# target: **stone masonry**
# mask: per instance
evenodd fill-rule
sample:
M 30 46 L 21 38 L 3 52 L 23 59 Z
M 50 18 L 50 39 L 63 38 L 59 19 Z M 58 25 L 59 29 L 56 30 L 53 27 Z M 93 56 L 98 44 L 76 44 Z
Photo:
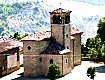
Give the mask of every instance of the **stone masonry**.
M 46 76 L 48 72 L 48 68 L 50 64 L 55 63 L 60 67 L 61 75 L 62 76 L 63 76 L 71 72 L 75 65 L 77 65 L 81 64 L 81 36 L 82 32 L 81 32 L 77 29 L 71 26 L 70 21 L 70 14 L 72 11 L 67 10 L 60 8 L 57 9 L 51 12 L 50 13 L 51 31 L 41 32 L 35 33 L 30 36 L 25 37 L 23 40 L 23 54 L 24 52 L 23 58 L 24 72 L 24 76 L 29 77 L 35 77 L 41 75 L 42 75 Z

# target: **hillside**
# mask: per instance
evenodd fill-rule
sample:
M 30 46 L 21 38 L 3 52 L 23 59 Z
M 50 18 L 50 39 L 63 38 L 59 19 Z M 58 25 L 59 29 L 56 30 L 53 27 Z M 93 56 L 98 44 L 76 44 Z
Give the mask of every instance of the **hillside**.
M 11 4 L 11 0 L 1 0 L 4 2 L 0 3 L 0 21 L 0 34 L 1 36 L 13 34 L 13 33 L 18 31 L 18 32 L 22 34 L 23 33 L 28 32 L 32 33 L 34 32 L 50 30 L 50 18 L 49 11 L 53 11 L 51 10 L 61 7 L 67 9 L 72 10 L 71 17 L 71 24 L 72 24 L 79 29 L 85 33 L 82 36 L 82 42 L 85 42 L 88 37 L 94 37 L 96 34 L 97 28 L 97 24 L 100 18 L 100 17 L 104 16 L 104 12 L 103 11 L 105 6 L 103 4 L 99 4 L 95 2 L 91 2 L 91 3 L 86 2 L 86 0 L 83 0 L 83 2 L 82 2 L 78 0 L 70 1 L 72 0 L 58 0 L 54 1 L 44 0 L 37 0 L 25 2 L 20 2 L 16 0 L 12 0 L 12 2 Z M 61 2 L 61 6 L 60 4 Z M 90 0 L 87 0 L 88 1 Z

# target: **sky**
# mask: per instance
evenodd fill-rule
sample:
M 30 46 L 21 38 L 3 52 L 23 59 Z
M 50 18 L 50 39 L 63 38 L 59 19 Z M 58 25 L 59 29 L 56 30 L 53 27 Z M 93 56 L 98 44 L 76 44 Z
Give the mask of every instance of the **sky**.
M 58 8 L 60 6 L 60 3 L 61 3 L 61 7 L 66 8 L 66 9 L 72 10 L 72 11 L 82 15 L 95 15 L 95 14 L 100 14 L 101 15 L 101 12 L 102 14 L 105 13 L 105 10 L 104 9 L 105 9 L 105 6 L 97 6 L 97 5 L 93 5 L 88 3 L 84 3 L 84 2 L 76 2 L 76 1 L 72 1 L 72 0 L 71 1 L 65 1 L 65 0 L 56 0 L 56 1 L 54 1 L 53 0 L 49 2 L 52 3 L 56 6 L 58 5 Z M 102 12 L 104 12 L 102 13 Z

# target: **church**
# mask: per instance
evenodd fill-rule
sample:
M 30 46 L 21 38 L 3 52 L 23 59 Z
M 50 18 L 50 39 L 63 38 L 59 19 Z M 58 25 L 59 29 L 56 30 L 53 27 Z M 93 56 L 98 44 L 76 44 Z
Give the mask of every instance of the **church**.
M 31 34 L 33 35 L 28 36 L 23 39 L 23 54 L 24 54 L 23 58 L 24 72 L 24 76 L 29 77 L 35 77 L 40 75 L 44 75 L 46 76 L 48 72 L 49 65 L 53 63 L 57 64 L 60 68 L 61 74 L 61 76 L 63 76 L 71 72 L 71 71 L 74 67 L 75 66 L 81 64 L 81 36 L 83 32 L 82 32 L 75 28 L 70 24 L 70 13 L 73 11 L 66 10 L 61 8 L 57 8 L 59 9 L 53 10 L 52 12 L 48 12 L 50 13 L 50 17 L 51 31 L 42 32 L 38 32 Z

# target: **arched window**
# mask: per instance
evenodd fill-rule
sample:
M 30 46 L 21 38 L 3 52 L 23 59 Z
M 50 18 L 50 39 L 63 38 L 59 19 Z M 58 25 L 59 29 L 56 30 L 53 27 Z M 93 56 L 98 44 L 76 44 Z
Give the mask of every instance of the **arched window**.
M 68 60 L 66 58 L 66 63 L 68 63 Z
M 50 59 L 50 64 L 53 64 L 53 59 Z
M 53 24 L 61 24 L 62 23 L 62 19 L 61 16 L 58 16 L 54 15 L 53 18 Z
M 70 17 L 71 16 L 67 15 L 65 17 L 65 24 L 71 23 L 70 22 Z

